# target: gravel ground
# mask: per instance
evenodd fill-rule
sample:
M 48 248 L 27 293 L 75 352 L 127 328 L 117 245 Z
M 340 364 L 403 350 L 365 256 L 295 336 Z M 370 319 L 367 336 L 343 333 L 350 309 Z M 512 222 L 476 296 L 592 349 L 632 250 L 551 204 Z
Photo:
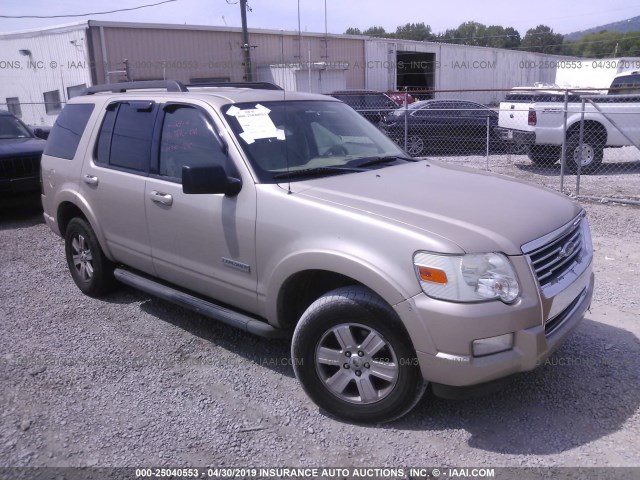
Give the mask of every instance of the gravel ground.
M 502 392 L 471 400 L 445 401 L 427 393 L 416 409 L 403 419 L 383 426 L 357 426 L 327 418 L 308 400 L 296 381 L 288 359 L 289 346 L 286 341 L 269 341 L 245 334 L 124 286 L 102 301 L 83 296 L 71 281 L 64 259 L 63 242 L 47 230 L 35 200 L 4 203 L 0 209 L 0 317 L 2 337 L 0 360 L 0 466 L 305 466 L 310 465 L 353 466 L 640 466 L 637 443 L 640 436 L 640 323 L 638 286 L 640 282 L 640 207 L 586 203 L 593 230 L 597 287 L 593 306 L 585 321 L 544 367 L 515 377 Z

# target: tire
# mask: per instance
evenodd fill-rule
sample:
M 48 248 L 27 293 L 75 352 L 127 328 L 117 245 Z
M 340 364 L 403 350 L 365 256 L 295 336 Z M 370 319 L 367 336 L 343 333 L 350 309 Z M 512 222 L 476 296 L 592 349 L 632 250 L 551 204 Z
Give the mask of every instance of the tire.
M 585 133 L 583 136 L 583 154 L 580 172 L 586 174 L 592 173 L 598 169 L 602 162 L 603 158 L 603 147 L 599 143 L 593 134 Z M 577 132 L 570 135 L 567 140 L 566 153 L 566 166 L 571 173 L 577 173 L 579 157 L 580 136 Z
M 416 135 L 409 135 L 407 138 L 407 144 L 405 149 L 408 154 L 413 157 L 419 156 L 423 154 L 425 147 L 424 140 L 420 136 Z
M 114 265 L 104 254 L 91 227 L 86 220 L 76 217 L 69 222 L 65 232 L 65 252 L 68 266 L 74 282 L 83 293 L 92 297 L 100 297 L 113 289 L 115 282 L 113 275 Z
M 536 166 L 552 166 L 560 159 L 562 151 L 561 146 L 547 145 L 529 145 L 528 157 Z
M 334 416 L 345 420 L 359 422 L 388 422 L 403 416 L 415 406 L 422 396 L 426 387 L 410 340 L 397 316 L 390 306 L 374 293 L 362 286 L 348 286 L 331 291 L 312 303 L 302 316 L 294 332 L 292 343 L 292 357 L 295 374 L 307 394 L 321 409 Z

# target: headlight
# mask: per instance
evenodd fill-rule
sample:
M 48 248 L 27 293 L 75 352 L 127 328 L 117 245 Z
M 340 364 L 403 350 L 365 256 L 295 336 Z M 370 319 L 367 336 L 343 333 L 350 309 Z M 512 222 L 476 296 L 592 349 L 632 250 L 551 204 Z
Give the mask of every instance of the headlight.
M 417 252 L 414 257 L 414 265 L 418 279 L 424 292 L 431 297 L 444 300 L 463 302 L 475 302 L 499 299 L 506 303 L 510 303 L 516 300 L 519 294 L 519 286 L 517 278 L 509 260 L 505 255 L 496 253 L 457 255 L 441 255 L 425 252 Z

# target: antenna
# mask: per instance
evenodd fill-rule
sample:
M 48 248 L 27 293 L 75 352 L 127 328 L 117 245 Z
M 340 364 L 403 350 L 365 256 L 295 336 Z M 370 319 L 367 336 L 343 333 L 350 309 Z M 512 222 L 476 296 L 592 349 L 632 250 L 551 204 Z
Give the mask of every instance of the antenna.
M 290 172 L 289 157 L 288 140 L 286 130 L 287 125 L 288 121 L 286 98 L 286 82 L 283 91 L 283 102 L 284 108 L 285 130 L 284 134 L 285 138 L 285 155 L 287 174 L 291 173 Z M 284 31 L 282 31 L 281 40 L 281 63 L 283 68 L 285 67 L 284 52 Z M 291 180 L 288 174 L 288 183 L 287 192 L 289 195 L 292 194 L 291 187 Z

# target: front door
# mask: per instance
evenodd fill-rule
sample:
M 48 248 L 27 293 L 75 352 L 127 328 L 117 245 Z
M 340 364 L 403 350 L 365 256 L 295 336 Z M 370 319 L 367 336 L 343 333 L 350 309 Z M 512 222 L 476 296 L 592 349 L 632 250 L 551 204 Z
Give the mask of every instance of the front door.
M 156 163 L 145 187 L 145 201 L 154 268 L 159 277 L 225 303 L 255 312 L 256 304 L 255 236 L 256 196 L 253 182 L 245 178 L 241 192 L 236 196 L 230 197 L 220 194 L 186 194 L 182 192 L 181 177 L 182 167 L 212 164 L 222 165 L 229 175 L 240 175 L 219 140 L 214 123 L 203 107 L 186 104 L 165 105 L 161 114 L 161 126 L 157 143 Z

